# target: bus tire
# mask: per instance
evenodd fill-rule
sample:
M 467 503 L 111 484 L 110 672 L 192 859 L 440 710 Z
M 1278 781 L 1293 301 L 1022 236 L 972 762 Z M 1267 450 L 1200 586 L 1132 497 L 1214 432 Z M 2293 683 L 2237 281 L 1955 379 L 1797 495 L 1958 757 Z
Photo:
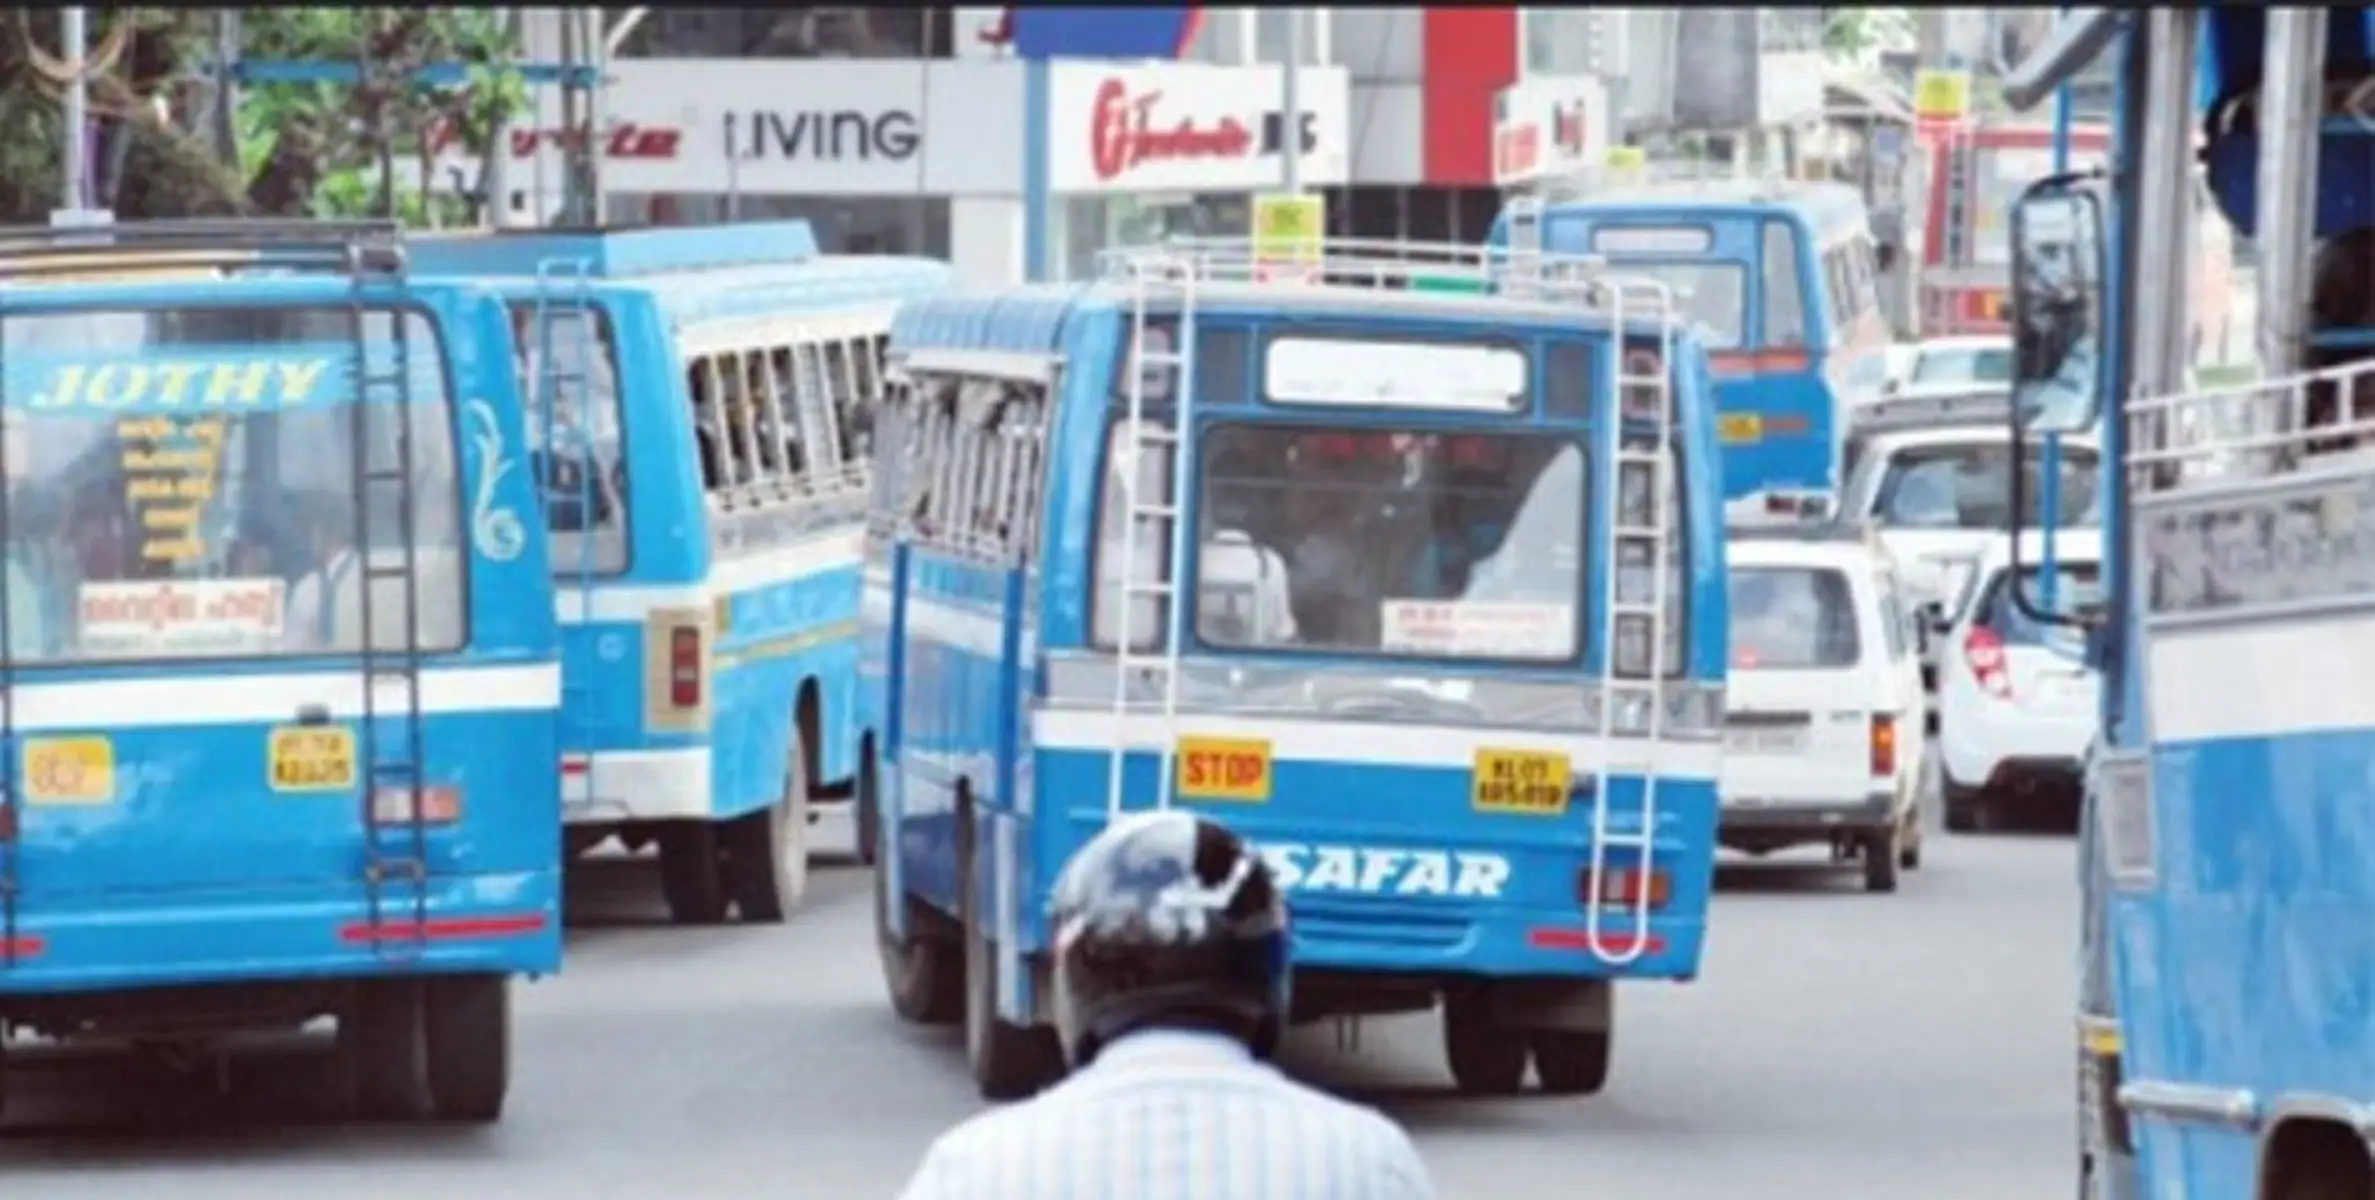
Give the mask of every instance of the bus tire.
M 418 979 L 392 978 L 361 981 L 336 1020 L 334 1053 L 341 1107 L 354 1117 L 365 1121 L 411 1119 L 419 1113 L 425 1080 L 423 1068 L 425 1032 L 422 987 Z
M 1536 1029 L 1529 1036 L 1535 1072 L 1545 1093 L 1562 1096 L 1597 1095 L 1605 1088 L 1611 1066 L 1613 1030 Z
M 1514 1096 L 1521 1091 L 1531 1048 L 1526 1032 L 1511 1028 L 1494 1019 L 1488 992 L 1461 990 L 1446 994 L 1442 1007 L 1442 1026 L 1447 1066 L 1460 1093 L 1472 1096 Z
M 921 926 L 924 908 L 905 895 L 891 897 L 888 873 L 878 865 L 872 874 L 875 935 L 879 962 L 894 1012 L 906 1023 L 928 1026 L 950 1026 L 963 1020 L 966 1000 L 961 950 L 947 939 L 927 937 Z M 861 803 L 880 793 L 877 766 L 869 759 L 861 761 L 858 785 Z M 906 906 L 906 935 L 894 935 L 889 917 L 891 903 Z
M 432 1113 L 442 1121 L 487 1125 L 500 1119 L 508 1089 L 510 1058 L 509 980 L 505 976 L 472 974 L 433 977 L 422 988 L 423 1058 Z
M 793 729 L 780 800 L 767 808 L 739 817 L 725 825 L 723 842 L 726 885 L 743 922 L 779 923 L 802 902 L 808 877 L 810 799 L 806 768 L 807 756 L 801 734 Z
M 1038 1025 L 1016 1026 L 997 1015 L 996 1003 L 999 987 L 996 946 L 977 909 L 973 824 L 966 815 L 961 838 L 960 904 L 964 941 L 964 1029 L 968 1063 L 982 1098 L 995 1101 L 1023 1099 L 1061 1078 L 1064 1071 L 1060 1045 L 1052 1028 Z
M 723 879 L 724 866 L 719 844 L 719 830 L 716 824 L 702 820 L 671 821 L 660 828 L 658 839 L 660 876 L 663 895 L 673 922 L 685 925 L 712 925 L 724 921 L 728 905 Z

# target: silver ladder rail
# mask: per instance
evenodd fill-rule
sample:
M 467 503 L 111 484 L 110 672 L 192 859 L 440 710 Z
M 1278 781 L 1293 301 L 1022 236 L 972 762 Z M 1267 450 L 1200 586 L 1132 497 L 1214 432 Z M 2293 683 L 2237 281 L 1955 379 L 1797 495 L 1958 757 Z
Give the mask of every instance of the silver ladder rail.
M 1113 710 L 1121 727 L 1109 764 L 1108 821 L 1125 812 L 1125 771 L 1134 744 L 1134 683 L 1149 682 L 1158 694 L 1155 808 L 1169 808 L 1174 795 L 1180 664 L 1186 606 L 1178 602 L 1177 578 L 1185 569 L 1188 533 L 1180 499 L 1188 476 L 1194 393 L 1193 364 L 1198 273 L 1192 260 L 1158 255 L 1130 260 L 1131 344 L 1121 447 L 1124 510 Z M 1165 522 L 1167 563 L 1157 563 L 1148 581 L 1139 578 L 1147 525 Z M 1162 627 L 1151 651 L 1139 652 L 1136 611 L 1141 600 L 1158 607 Z M 1171 423 L 1166 430 L 1147 391 L 1150 371 L 1170 379 Z M 1166 482 L 1148 497 L 1145 465 L 1149 452 L 1163 456 L 1169 469 Z M 1176 314 L 1170 345 L 1158 350 L 1149 348 L 1155 316 Z
M 538 422 L 546 477 L 534 482 L 547 509 L 547 529 L 559 528 L 549 507 L 574 502 L 578 518 L 576 562 L 553 562 L 556 577 L 573 567 L 567 580 L 591 612 L 599 521 L 597 505 L 604 493 L 592 405 L 593 354 L 598 353 L 592 287 L 595 278 L 591 261 L 581 257 L 539 261 L 535 276 L 534 371 L 524 374 L 532 420 Z M 571 673 L 563 663 L 563 753 L 574 745 L 583 756 L 583 778 L 589 803 L 598 798 L 596 757 L 592 751 L 592 686 L 582 673 Z M 564 498 L 554 484 L 563 450 L 558 434 L 564 410 L 571 414 L 580 445 L 566 448 L 578 453 L 577 495 Z M 570 327 L 565 340 L 555 329 L 563 321 Z
M 16 967 L 23 949 L 18 931 L 20 918 L 23 818 L 18 775 L 20 760 L 19 741 L 14 721 L 18 631 L 12 626 L 13 602 L 8 590 L 14 573 L 0 572 L 0 971 Z M 0 453 L 0 545 L 13 538 L 15 516 L 9 503 L 14 484 L 7 476 L 5 455 Z M 12 427 L 15 418 L 4 402 L 5 383 L 0 383 L 0 439 L 23 435 Z M 0 314 L 0 348 L 5 346 L 4 314 Z M 0 349 L 0 379 L 5 379 L 5 351 Z M 0 1042 L 7 1037 L 6 1021 L 0 1019 Z
M 1618 715 L 1631 704 L 1642 703 L 1647 711 L 1637 735 L 1644 749 L 1639 826 L 1623 832 L 1611 821 L 1612 788 L 1605 768 L 1594 790 L 1590 860 L 1591 897 L 1585 909 L 1587 947 L 1603 963 L 1623 967 L 1647 952 L 1653 899 L 1651 880 L 1659 816 L 1660 751 L 1665 743 L 1669 571 L 1674 553 L 1673 479 L 1674 399 L 1670 383 L 1675 315 L 1670 291 L 1650 281 L 1615 280 L 1608 285 L 1614 318 L 1612 340 L 1622 351 L 1608 356 L 1616 418 L 1605 422 L 1602 443 L 1606 479 L 1602 510 L 1610 514 L 1610 554 L 1602 608 L 1598 743 L 1612 764 L 1623 732 Z M 1634 856 L 1635 887 L 1624 905 L 1627 929 L 1612 946 L 1606 927 L 1605 883 L 1615 849 Z M 1646 638 L 1646 678 L 1635 680 L 1618 669 L 1619 651 L 1630 624 Z M 1645 553 L 1649 582 L 1645 599 L 1625 586 L 1627 550 Z M 1647 524 L 1632 524 L 1623 502 L 1629 478 L 1647 485 Z M 1646 318 L 1657 328 L 1654 362 L 1631 331 Z
M 415 468 L 410 389 L 412 366 L 406 310 L 389 302 L 375 307 L 389 321 L 391 366 L 386 374 L 373 373 L 369 319 L 375 311 L 367 290 L 373 280 L 358 249 L 348 304 L 357 401 L 350 424 L 355 571 L 359 593 L 358 668 L 363 683 L 359 727 L 366 887 L 370 936 L 374 951 L 383 958 L 406 962 L 425 954 L 428 917 L 427 819 L 423 760 L 426 751 L 421 689 L 420 583 L 414 488 Z M 381 649 L 375 600 L 382 580 L 400 583 L 403 608 L 400 644 L 388 650 Z M 381 465 L 372 428 L 373 392 L 390 388 L 395 463 Z M 399 545 L 396 562 L 384 565 L 377 551 L 374 515 L 381 490 L 391 493 Z M 380 685 L 387 680 L 402 684 L 403 703 L 393 731 L 381 729 Z M 389 928 L 390 887 L 408 890 L 410 919 L 400 936 Z M 401 821 L 382 821 L 378 806 L 383 789 L 401 789 L 407 803 Z M 403 830 L 400 849 L 390 849 L 381 836 L 392 823 Z M 337 595 L 324 572 L 322 603 L 334 615 Z M 393 269 L 402 271 L 400 253 Z
M 1539 278 L 1544 261 L 1546 206 L 1540 196 L 1522 195 L 1511 198 L 1504 207 L 1506 258 L 1503 267 L 1502 287 L 1512 296 L 1525 299 L 1542 299 L 1530 285 Z

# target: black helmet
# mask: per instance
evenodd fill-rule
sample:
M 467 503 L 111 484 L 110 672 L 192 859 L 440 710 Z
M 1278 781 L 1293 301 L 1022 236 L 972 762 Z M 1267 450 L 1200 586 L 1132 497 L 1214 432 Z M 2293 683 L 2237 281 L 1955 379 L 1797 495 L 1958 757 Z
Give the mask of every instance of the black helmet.
M 1133 1030 L 1152 1027 L 1207 1029 L 1239 1037 L 1260 1057 L 1274 1050 L 1287 1017 L 1290 983 L 1288 923 L 1284 901 L 1268 866 L 1236 833 L 1187 811 L 1167 810 L 1124 817 L 1108 826 L 1075 854 L 1056 882 L 1052 913 L 1055 1019 L 1067 1057 L 1076 1068 L 1092 1060 L 1100 1047 Z

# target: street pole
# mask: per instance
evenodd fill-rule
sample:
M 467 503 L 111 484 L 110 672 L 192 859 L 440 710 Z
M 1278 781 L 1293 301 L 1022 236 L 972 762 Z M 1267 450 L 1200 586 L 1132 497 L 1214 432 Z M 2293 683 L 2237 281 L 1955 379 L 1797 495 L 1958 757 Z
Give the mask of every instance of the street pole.
M 89 175 L 88 102 L 85 55 L 87 50 L 86 10 L 78 5 L 62 9 L 60 20 L 63 55 L 74 72 L 64 99 L 65 146 L 62 158 L 63 168 L 62 207 L 78 213 L 87 208 L 86 183 Z
M 1283 190 L 1290 195 L 1299 194 L 1301 187 L 1302 119 L 1299 84 L 1303 43 L 1303 23 L 1309 11 L 1298 7 L 1282 8 L 1287 18 L 1282 77 L 1282 139 Z
M 2057 601 L 2058 583 L 2057 540 L 2051 530 L 2060 523 L 2062 449 L 2058 434 L 2048 433 L 2043 439 L 2039 496 L 2040 515 L 2054 524 L 2042 538 L 2039 602 L 2042 609 L 2052 612 Z M 2074 95 L 2071 83 L 2065 82 L 2056 90 L 2052 148 L 2052 172 L 2057 175 L 2067 172 L 2070 166 Z M 2065 1 L 2060 10 L 2065 18 L 2069 12 L 2070 6 Z

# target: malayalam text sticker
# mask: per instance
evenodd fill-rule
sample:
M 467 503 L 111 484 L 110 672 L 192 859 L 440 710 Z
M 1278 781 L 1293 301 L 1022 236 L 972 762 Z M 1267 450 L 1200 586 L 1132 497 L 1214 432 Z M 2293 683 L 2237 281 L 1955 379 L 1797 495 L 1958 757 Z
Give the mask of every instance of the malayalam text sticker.
M 1725 444 L 1740 444 L 1753 443 L 1761 440 L 1764 432 L 1763 418 L 1759 413 L 1725 413 L 1719 415 L 1719 438 Z
M 1201 737 L 1182 737 L 1176 746 L 1176 792 L 1186 798 L 1260 803 L 1270 797 L 1272 786 L 1272 750 L 1268 740 Z
M 1567 755 L 1554 752 L 1507 750 L 1484 748 L 1475 752 L 1473 806 L 1479 812 L 1548 816 L 1558 816 L 1567 812 L 1572 788 L 1571 762 Z
M 342 726 L 303 725 L 275 727 L 270 733 L 268 753 L 268 776 L 271 789 L 281 792 L 339 792 L 351 790 L 356 783 L 355 738 L 352 730 Z
M 97 805 L 111 803 L 116 795 L 115 766 L 111 739 L 101 736 L 29 738 L 23 745 L 21 766 L 27 802 L 36 805 Z

